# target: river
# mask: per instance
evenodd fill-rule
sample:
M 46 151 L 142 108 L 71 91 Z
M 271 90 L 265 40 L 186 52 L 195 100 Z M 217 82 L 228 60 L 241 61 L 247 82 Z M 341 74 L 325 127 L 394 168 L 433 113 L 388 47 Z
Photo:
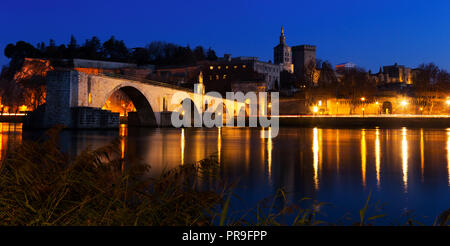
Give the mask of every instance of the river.
M 296 203 L 302 198 L 307 197 L 330 204 L 321 209 L 321 218 L 326 221 L 348 223 L 348 216 L 354 221 L 359 220 L 359 212 L 371 193 L 371 205 L 378 207 L 379 211 L 372 207 L 373 214 L 386 214 L 389 219 L 380 219 L 382 224 L 404 223 L 405 218 L 411 218 L 426 224 L 432 224 L 438 214 L 450 207 L 450 129 L 411 129 L 407 128 L 391 129 L 332 129 L 310 128 L 281 128 L 277 137 L 273 139 L 261 138 L 261 128 L 223 128 L 219 129 L 195 128 L 180 129 L 168 128 L 139 128 L 127 129 L 124 124 L 119 131 L 64 131 L 61 135 L 62 148 L 73 155 L 88 147 L 100 147 L 121 136 L 121 143 L 123 154 L 137 156 L 149 164 L 154 175 L 181 164 L 194 162 L 212 155 L 217 155 L 220 163 L 220 175 L 230 180 L 239 180 L 238 187 L 235 191 L 240 200 L 235 207 L 244 210 L 254 207 L 258 201 L 271 196 L 281 187 L 287 191 L 289 201 Z M 7 149 L 25 139 L 35 138 L 43 132 L 23 132 L 20 124 L 0 123 L 0 149 L 3 156 Z

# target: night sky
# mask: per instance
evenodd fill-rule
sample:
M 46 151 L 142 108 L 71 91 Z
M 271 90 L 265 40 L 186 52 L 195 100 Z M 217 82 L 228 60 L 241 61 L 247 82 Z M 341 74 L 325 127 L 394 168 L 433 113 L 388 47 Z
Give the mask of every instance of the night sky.
M 433 62 L 450 71 L 450 1 L 427 1 L 411 0 L 407 1 L 383 0 L 372 1 L 364 0 L 326 1 L 271 1 L 259 0 L 251 1 L 239 0 L 215 1 L 171 0 L 159 1 L 111 0 L 99 1 L 1 0 L 0 5 L 0 65 L 6 65 L 8 60 L 3 54 L 4 47 L 9 43 L 23 40 L 33 44 L 53 38 L 57 44 L 67 43 L 72 33 L 80 44 L 95 34 L 103 41 L 113 35 L 118 39 L 123 39 L 130 48 L 145 45 L 155 39 L 194 47 L 198 45 L 214 48 L 220 57 L 225 53 L 230 53 L 234 56 L 256 56 L 265 61 L 273 60 L 273 47 L 279 43 L 280 26 L 284 26 L 288 45 L 313 44 L 317 46 L 317 58 L 330 61 L 334 65 L 347 61 L 351 61 L 364 68 L 377 72 L 380 66 L 398 63 L 413 67 L 425 62 Z

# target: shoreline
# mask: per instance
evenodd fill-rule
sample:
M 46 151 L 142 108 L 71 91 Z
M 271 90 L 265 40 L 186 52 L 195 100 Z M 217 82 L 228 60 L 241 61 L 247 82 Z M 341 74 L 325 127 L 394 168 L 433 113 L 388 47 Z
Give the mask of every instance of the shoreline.
M 367 127 L 396 128 L 406 127 L 415 128 L 446 128 L 450 127 L 450 116 L 424 115 L 395 115 L 389 116 L 369 115 L 365 116 L 357 115 L 345 115 L 341 116 L 337 115 L 333 116 L 280 116 L 280 126 L 314 127 L 335 127 L 344 128 Z
M 336 128 L 352 128 L 369 127 L 392 128 L 410 127 L 411 128 L 450 128 L 450 115 L 368 115 L 364 116 L 360 115 L 291 115 L 282 115 L 278 117 L 280 126 L 297 127 L 313 127 Z M 0 115 L 0 122 L 9 123 L 23 123 L 25 116 L 21 115 Z M 121 118 L 121 124 L 126 123 L 125 119 Z M 248 117 L 246 120 L 246 125 L 248 125 Z

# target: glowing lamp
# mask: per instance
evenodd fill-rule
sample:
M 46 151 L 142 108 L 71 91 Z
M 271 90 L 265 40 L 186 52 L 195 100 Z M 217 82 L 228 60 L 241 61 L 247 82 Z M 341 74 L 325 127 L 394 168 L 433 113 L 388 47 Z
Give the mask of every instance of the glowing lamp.
M 19 107 L 19 111 L 27 111 L 27 106 L 25 105 L 23 105 Z
M 361 101 L 365 101 L 366 100 L 365 97 L 361 97 Z
M 316 106 L 313 107 L 313 112 L 316 113 L 318 112 L 318 107 Z
M 402 102 L 401 100 L 401 105 L 404 106 L 405 106 L 409 103 L 405 100 L 403 100 Z

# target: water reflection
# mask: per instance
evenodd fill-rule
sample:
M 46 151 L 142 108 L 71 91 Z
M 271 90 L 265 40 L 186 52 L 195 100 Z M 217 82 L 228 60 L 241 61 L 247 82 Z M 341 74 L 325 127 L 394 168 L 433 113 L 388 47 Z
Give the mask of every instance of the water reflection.
M 127 125 L 123 124 L 121 124 L 119 130 L 120 141 L 121 155 L 122 160 L 125 156 L 126 141 L 127 131 Z
M 181 161 L 180 159 L 181 165 L 184 165 L 184 161 L 185 145 L 185 129 L 183 128 L 181 128 L 181 132 L 180 147 L 180 151 Z M 220 161 L 220 158 L 219 159 Z
M 221 157 L 222 141 L 222 128 L 220 127 L 219 126 L 218 131 L 217 144 L 218 160 L 218 164 L 222 163 L 221 162 Z
M 272 147 L 273 149 L 272 142 L 272 130 L 270 126 L 268 129 L 267 147 L 267 154 L 268 170 L 269 180 L 271 180 L 272 170 Z
M 371 190 L 374 202 L 379 201 L 386 204 L 384 213 L 398 216 L 401 209 L 407 208 L 432 220 L 436 214 L 450 207 L 450 129 L 332 129 L 310 128 L 281 128 L 276 139 L 261 138 L 267 129 L 236 128 L 202 129 L 189 128 L 181 129 L 161 128 L 157 129 L 141 128 L 128 128 L 122 125 L 119 131 L 64 131 L 61 135 L 62 149 L 71 155 L 75 155 L 88 147 L 94 148 L 102 146 L 119 137 L 122 156 L 136 156 L 151 166 L 149 175 L 158 175 L 163 171 L 184 164 L 191 163 L 216 154 L 220 163 L 220 174 L 230 182 L 239 180 L 239 185 L 235 192 L 250 207 L 260 200 L 271 196 L 278 188 L 284 188 L 295 196 L 291 201 L 297 201 L 306 196 L 319 201 L 330 202 L 333 206 L 333 210 L 328 210 L 328 220 L 338 219 L 345 213 L 359 210 Z M 22 130 L 20 125 L 8 124 L 0 124 L 0 152 L 4 154 L 5 150 L 22 139 Z M 202 180 L 204 185 L 210 185 L 212 180 Z M 29 133 L 23 132 L 24 139 L 29 138 Z
M 424 153 L 424 134 L 423 129 L 420 129 L 420 144 L 421 166 L 421 181 L 423 184 L 424 180 L 424 160 L 425 162 Z
M 339 143 L 340 145 L 339 134 L 339 129 L 336 129 L 336 168 L 337 166 L 336 170 L 338 174 L 339 173 L 340 167 L 340 156 L 339 151 L 340 153 L 340 147 Z
M 4 155 L 6 154 L 6 150 L 13 147 L 18 144 L 22 143 L 22 125 L 20 124 L 8 123 L 0 123 L 0 161 L 3 160 Z
M 365 129 L 362 129 L 361 132 L 361 162 L 362 180 L 362 184 L 365 189 L 366 186 L 366 157 L 367 159 L 366 152 L 366 144 L 365 133 Z
M 450 186 L 450 129 L 447 129 L 447 149 L 446 147 L 447 151 L 447 164 L 448 180 L 448 186 Z
M 313 129 L 313 146 L 312 151 L 313 149 L 313 163 L 314 175 L 313 177 L 315 190 L 318 190 L 319 188 L 319 166 L 320 159 L 319 135 L 319 130 L 317 127 Z M 322 130 L 321 128 L 320 131 Z
M 380 146 L 380 135 L 378 127 L 376 130 L 375 151 L 375 161 L 376 173 L 377 187 L 379 190 L 380 186 L 380 167 L 381 161 L 380 157 L 381 153 Z

